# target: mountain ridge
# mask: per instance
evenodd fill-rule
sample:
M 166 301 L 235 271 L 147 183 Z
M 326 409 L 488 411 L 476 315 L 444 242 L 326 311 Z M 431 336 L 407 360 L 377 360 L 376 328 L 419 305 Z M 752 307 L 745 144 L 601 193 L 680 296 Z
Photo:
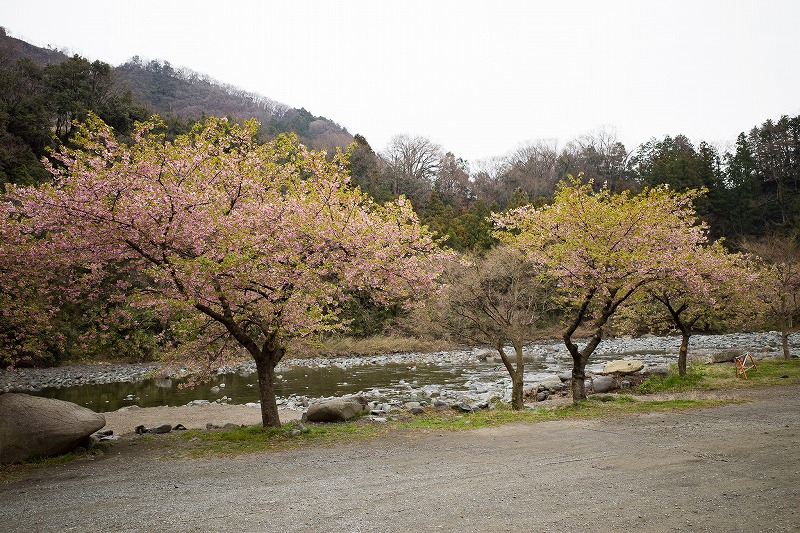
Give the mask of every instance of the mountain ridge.
M 334 121 L 321 116 L 315 116 L 304 108 L 293 108 L 259 93 L 249 92 L 187 68 L 175 68 L 166 60 L 143 61 L 136 55 L 123 64 L 115 66 L 102 62 L 110 67 L 114 91 L 119 94 L 129 91 L 134 102 L 146 108 L 149 114 L 157 114 L 163 117 L 172 117 L 188 124 L 207 116 L 227 116 L 238 122 L 253 118 L 261 123 L 260 136 L 265 139 L 273 138 L 281 133 L 291 132 L 297 134 L 301 141 L 315 149 L 331 150 L 349 145 L 355 139 L 346 129 Z M 12 64 L 21 59 L 27 59 L 42 68 L 68 61 L 71 57 L 65 50 L 39 47 L 7 34 L 4 28 L 0 27 L 0 67 Z

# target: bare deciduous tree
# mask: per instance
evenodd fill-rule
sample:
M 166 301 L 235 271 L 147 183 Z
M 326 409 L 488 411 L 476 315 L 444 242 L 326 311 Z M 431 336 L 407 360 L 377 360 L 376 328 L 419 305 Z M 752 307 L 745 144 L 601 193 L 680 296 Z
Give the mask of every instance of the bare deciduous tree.
M 386 170 L 389 174 L 392 186 L 392 195 L 405 194 L 416 200 L 424 199 L 431 189 L 442 160 L 443 152 L 439 145 L 424 137 L 411 137 L 407 135 L 397 135 L 391 139 L 383 156 L 386 162 Z
M 447 327 L 455 334 L 470 341 L 491 346 L 497 350 L 512 379 L 512 409 L 523 409 L 523 377 L 524 373 L 523 346 L 535 339 L 535 331 L 555 306 L 549 285 L 543 279 L 541 270 L 528 260 L 518 251 L 506 246 L 500 246 L 488 251 L 484 257 L 473 257 L 453 267 L 448 274 L 450 283 L 446 292 L 446 307 L 445 314 Z M 506 344 L 513 346 L 514 354 L 506 352 Z

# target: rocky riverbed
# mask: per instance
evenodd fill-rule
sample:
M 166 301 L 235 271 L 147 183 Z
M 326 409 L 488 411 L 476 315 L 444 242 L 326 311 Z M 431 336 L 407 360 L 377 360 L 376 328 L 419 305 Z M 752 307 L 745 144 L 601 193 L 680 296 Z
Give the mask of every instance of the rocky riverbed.
M 393 382 L 391 387 L 364 387 L 356 393 L 366 397 L 377 410 L 384 410 L 410 402 L 447 402 L 451 404 L 482 405 L 497 399 L 509 401 L 511 382 L 494 351 L 476 348 L 427 354 L 411 353 L 355 357 L 319 357 L 307 359 L 293 359 L 282 362 L 277 369 L 279 376 L 298 368 L 313 372 L 349 370 L 353 373 L 373 370 L 380 375 L 386 368 L 399 366 L 407 376 Z M 72 365 L 53 368 L 21 369 L 0 372 L 0 392 L 19 391 L 35 392 L 47 388 L 61 388 L 114 383 L 135 383 L 165 374 L 159 363 L 123 365 L 112 364 Z M 617 359 L 634 359 L 643 361 L 643 372 L 661 371 L 674 361 L 681 340 L 674 336 L 647 336 L 638 338 L 615 338 L 603 340 L 586 369 L 596 375 L 601 374 L 605 362 Z M 734 356 L 749 353 L 758 358 L 781 357 L 780 336 L 777 332 L 692 336 L 689 358 L 704 360 L 731 360 Z M 531 369 L 525 376 L 526 389 L 535 397 L 537 392 L 546 392 L 548 398 L 564 393 L 558 382 L 566 380 L 571 361 L 565 347 L 558 341 L 543 341 L 525 347 L 525 355 Z M 460 380 L 440 383 L 433 382 L 421 383 L 416 378 L 417 367 L 447 367 L 453 374 L 466 367 L 469 373 Z M 304 394 L 289 394 L 279 399 L 280 406 L 287 409 L 305 410 L 309 403 L 326 396 L 310 390 Z M 246 376 L 255 372 L 254 362 L 219 369 L 219 376 L 235 374 Z M 794 335 L 789 339 L 794 354 L 800 352 L 800 336 Z M 214 401 L 223 403 L 230 400 L 218 386 L 215 391 L 219 395 Z M 160 379 L 181 378 L 181 369 Z M 133 406 L 138 399 L 131 393 L 128 399 Z M 198 400 L 197 405 L 210 400 Z

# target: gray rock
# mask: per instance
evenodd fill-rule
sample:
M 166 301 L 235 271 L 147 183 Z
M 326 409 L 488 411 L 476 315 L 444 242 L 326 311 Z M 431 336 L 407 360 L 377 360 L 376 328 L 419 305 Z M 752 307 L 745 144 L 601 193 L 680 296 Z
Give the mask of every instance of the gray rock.
M 539 402 L 547 400 L 549 397 L 549 393 L 547 392 L 538 392 L 536 396 L 536 401 Z
M 368 401 L 361 397 L 344 397 L 342 398 L 336 398 L 323 402 L 310 404 L 306 413 L 306 420 L 313 422 L 333 422 L 349 420 L 360 414 L 367 412 Z
M 648 372 L 648 374 L 652 375 L 661 376 L 665 376 L 669 375 L 669 371 L 668 367 L 664 366 L 658 366 L 660 367 L 655 367 L 651 368 Z
M 604 365 L 604 369 L 603 370 L 604 374 L 612 374 L 616 373 L 621 374 L 629 374 L 641 371 L 644 365 L 642 361 L 636 360 L 614 360 Z
M 596 393 L 605 393 L 617 388 L 616 380 L 611 376 L 598 376 L 593 378 L 593 391 Z
M 540 390 L 557 391 L 563 390 L 564 386 L 560 377 L 555 375 L 546 377 L 546 378 L 539 382 L 539 386 Z
M 411 414 L 417 415 L 422 414 L 425 412 L 423 407 L 419 406 L 417 407 L 413 407 L 408 409 Z
M 710 359 L 712 363 L 718 363 L 731 362 L 738 356 L 742 355 L 741 351 L 735 350 L 730 350 L 728 351 L 716 352 L 711 355 Z
M 472 407 L 468 404 L 462 401 L 457 403 L 452 406 L 454 410 L 459 410 L 463 412 L 471 412 L 473 411 Z
M 475 356 L 478 360 L 482 361 L 486 361 L 489 358 L 494 356 L 495 352 L 496 351 L 492 350 L 484 348 L 485 349 L 479 349 L 479 350 L 475 352 Z
M 565 371 L 558 374 L 559 379 L 563 382 L 567 382 L 572 380 L 572 375 L 571 371 Z
M 149 428 L 148 432 L 150 433 L 159 434 L 168 433 L 172 431 L 172 426 L 169 424 L 160 424 L 153 427 Z
M 68 452 L 87 440 L 92 434 L 105 426 L 105 418 L 101 415 L 74 403 L 27 395 L 20 393 L 8 393 L 0 395 L 0 464 L 19 462 L 35 456 L 48 457 Z

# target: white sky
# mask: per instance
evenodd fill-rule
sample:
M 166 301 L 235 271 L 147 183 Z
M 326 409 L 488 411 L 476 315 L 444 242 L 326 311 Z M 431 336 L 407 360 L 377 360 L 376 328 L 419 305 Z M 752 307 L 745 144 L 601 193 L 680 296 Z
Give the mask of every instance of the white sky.
M 281 102 L 334 120 L 353 133 L 362 133 L 376 150 L 382 150 L 393 134 L 422 134 L 459 156 L 472 160 L 504 154 L 528 139 L 557 138 L 563 143 L 576 136 L 601 128 L 614 130 L 629 150 L 650 138 L 683 133 L 693 140 L 723 144 L 767 119 L 800 114 L 800 0 L 630 0 L 530 0 L 526 1 L 424 0 L 261 1 L 139 0 L 133 2 L 65 0 L 2 2 L 0 21 L 9 34 L 40 46 L 49 45 L 117 66 L 136 54 L 145 59 L 164 59 Z

